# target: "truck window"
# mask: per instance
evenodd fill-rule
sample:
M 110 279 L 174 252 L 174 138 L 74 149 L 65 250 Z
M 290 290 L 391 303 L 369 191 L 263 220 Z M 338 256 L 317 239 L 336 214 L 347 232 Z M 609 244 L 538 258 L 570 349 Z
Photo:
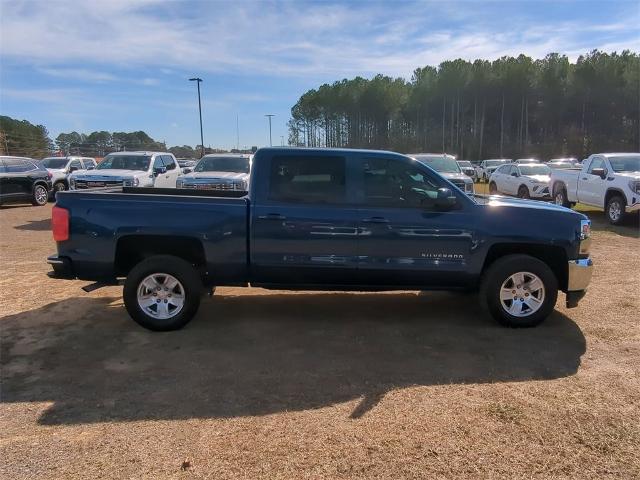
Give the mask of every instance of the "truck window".
M 172 170 L 176 168 L 176 166 L 174 158 L 170 155 L 163 155 L 163 160 L 167 170 Z
M 276 156 L 271 161 L 269 191 L 268 199 L 273 200 L 290 202 L 313 203 L 344 203 L 346 198 L 345 171 L 345 157 L 307 156 Z
M 374 206 L 397 207 L 409 207 L 414 208 L 423 206 L 436 199 L 439 186 L 423 172 L 414 166 L 396 159 L 373 158 L 363 160 L 364 188 L 365 203 Z
M 601 157 L 597 157 L 592 160 L 587 173 L 592 174 L 593 169 L 598 168 L 606 168 L 603 160 Z
M 161 155 L 159 155 L 155 157 L 153 164 L 153 170 L 164 167 L 165 165 L 164 163 Z

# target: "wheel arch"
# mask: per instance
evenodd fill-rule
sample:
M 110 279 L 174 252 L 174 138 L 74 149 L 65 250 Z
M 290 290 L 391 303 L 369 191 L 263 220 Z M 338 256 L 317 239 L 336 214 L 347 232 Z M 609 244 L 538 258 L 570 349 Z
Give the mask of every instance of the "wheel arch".
M 612 188 L 607 189 L 604 199 L 604 204 L 603 206 L 605 209 L 609 201 L 614 195 L 618 195 L 621 196 L 626 206 L 627 202 L 627 199 L 623 191 L 620 189 L 616 187 L 612 187 Z
M 507 255 L 517 254 L 528 255 L 542 261 L 548 265 L 558 280 L 558 286 L 560 290 L 566 291 L 568 280 L 568 259 L 566 251 L 561 246 L 557 246 L 523 243 L 497 243 L 490 247 L 485 258 L 482 269 L 482 274 L 497 260 Z
M 172 235 L 142 235 L 132 234 L 122 236 L 117 240 L 115 252 L 114 263 L 116 274 L 126 276 L 135 265 L 147 258 L 158 255 L 171 255 L 186 261 L 199 269 L 206 266 L 206 258 L 202 242 L 197 238 L 188 236 Z

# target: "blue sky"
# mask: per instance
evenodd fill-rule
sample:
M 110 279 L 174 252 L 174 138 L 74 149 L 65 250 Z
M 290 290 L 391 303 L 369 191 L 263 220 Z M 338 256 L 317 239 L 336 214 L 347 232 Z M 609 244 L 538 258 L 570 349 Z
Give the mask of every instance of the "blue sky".
M 273 143 L 279 145 L 281 137 L 287 138 L 286 124 L 292 107 L 302 93 L 321 84 L 358 75 L 370 77 L 378 73 L 409 78 L 414 68 L 455 58 L 490 59 L 522 53 L 538 58 L 550 52 L 566 53 L 572 60 L 593 49 L 640 51 L 640 1 L 623 1 L 395 2 L 309 2 L 109 0 L 47 1 L 0 0 L 0 113 L 47 126 L 53 139 L 59 132 L 124 131 L 142 130 L 169 145 L 199 144 L 196 87 L 186 79 L 195 75 L 202 78 L 203 119 L 205 144 L 229 149 L 236 145 L 236 114 L 240 125 L 240 146 L 268 145 L 267 113 L 273 113 Z

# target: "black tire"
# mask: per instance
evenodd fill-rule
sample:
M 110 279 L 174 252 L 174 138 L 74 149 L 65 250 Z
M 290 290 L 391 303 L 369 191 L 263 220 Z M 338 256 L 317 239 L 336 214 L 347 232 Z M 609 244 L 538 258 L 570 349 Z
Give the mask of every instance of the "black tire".
M 523 199 L 530 199 L 530 194 L 529 190 L 525 185 L 521 185 L 518 190 L 517 197 Z
M 611 196 L 607 202 L 605 213 L 610 224 L 615 225 L 620 225 L 624 222 L 625 216 L 625 212 L 626 202 L 624 198 L 620 195 L 615 195 Z
M 548 265 L 536 258 L 527 255 L 515 254 L 502 257 L 491 264 L 482 277 L 480 293 L 481 299 L 494 319 L 504 326 L 515 328 L 523 328 L 537 326 L 547 318 L 554 309 L 558 292 L 558 280 Z M 510 277 L 519 272 L 526 272 L 534 274 L 541 280 L 544 287 L 544 298 L 538 310 L 526 316 L 515 316 L 506 311 L 501 302 L 500 295 L 503 283 Z
M 124 303 L 127 311 L 134 321 L 146 328 L 153 331 L 168 331 L 180 329 L 186 325 L 197 313 L 203 288 L 201 280 L 197 271 L 191 264 L 180 258 L 168 255 L 158 255 L 146 259 L 137 264 L 129 273 L 125 281 L 123 292 Z M 167 274 L 176 278 L 181 284 L 184 290 L 184 303 L 179 313 L 169 319 L 161 319 L 153 317 L 143 310 L 138 303 L 138 289 L 142 281 L 147 277 L 154 274 Z
M 53 189 L 54 193 L 56 193 L 60 191 L 66 191 L 68 188 L 65 182 L 63 181 L 58 181 L 53 185 Z
M 562 186 L 556 187 L 554 194 L 554 203 L 567 208 L 571 208 L 571 203 L 568 201 L 566 189 Z
M 498 193 L 497 190 L 497 186 L 494 181 L 489 184 L 489 193 L 492 195 L 494 195 Z
M 48 190 L 46 186 L 42 184 L 36 184 L 33 189 L 32 195 L 31 202 L 33 206 L 43 206 L 47 204 L 48 200 L 49 194 Z

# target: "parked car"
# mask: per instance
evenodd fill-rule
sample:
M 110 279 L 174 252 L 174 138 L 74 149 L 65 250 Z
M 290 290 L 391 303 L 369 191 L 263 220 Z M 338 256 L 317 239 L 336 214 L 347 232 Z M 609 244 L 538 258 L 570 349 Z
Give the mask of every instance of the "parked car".
M 68 189 L 68 176 L 73 172 L 79 170 L 90 170 L 95 168 L 97 164 L 94 158 L 74 156 L 69 156 L 65 157 L 48 157 L 43 159 L 40 163 L 52 174 L 53 192 L 63 191 Z
M 564 160 L 552 160 L 546 163 L 546 165 L 550 167 L 552 169 L 571 169 L 576 168 L 576 165 L 580 165 L 578 163 Z
M 187 174 L 179 178 L 177 182 L 177 188 L 191 188 L 203 190 L 224 190 L 247 191 L 249 183 L 252 155 L 244 154 L 210 154 L 202 157 L 195 166 L 192 173 Z
M 462 160 L 458 160 L 457 162 L 462 172 L 466 175 L 472 178 L 472 180 L 476 181 L 476 172 L 474 167 L 470 161 Z
M 562 164 L 566 163 L 575 164 L 573 165 L 580 163 L 577 158 L 573 157 L 566 157 L 562 158 L 556 158 L 550 159 L 547 163 L 548 165 L 556 163 L 560 163 Z
M 490 175 L 489 188 L 491 194 L 501 193 L 511 195 L 518 196 L 519 198 L 550 199 L 549 184 L 551 170 L 547 165 L 536 163 L 527 163 L 517 164 L 516 163 L 501 166 Z
M 510 159 L 489 159 L 487 160 L 483 160 L 477 168 L 476 166 L 476 177 L 479 181 L 488 182 L 489 178 L 495 169 L 502 165 L 507 164 L 513 161 Z
M 94 170 L 79 170 L 72 173 L 69 177 L 69 185 L 72 190 L 102 187 L 122 186 L 145 187 L 156 187 L 171 188 L 176 186 L 176 182 L 181 172 L 173 155 L 166 152 L 115 152 L 107 155 Z
M 197 162 L 198 161 L 192 159 L 178 158 L 177 161 L 178 164 L 181 169 L 183 174 L 187 174 L 191 172 L 196 164 Z
M 461 170 L 454 156 L 446 154 L 439 154 L 418 153 L 414 154 L 409 154 L 410 157 L 430 167 L 463 191 L 468 194 L 474 194 L 474 185 L 473 180 L 464 174 Z
M 553 311 L 558 291 L 566 292 L 566 305 L 573 308 L 584 295 L 593 270 L 589 255 L 590 220 L 581 214 L 553 204 L 497 197 L 476 199 L 463 193 L 425 163 L 391 152 L 344 149 L 298 149 L 289 147 L 260 149 L 254 156 L 248 195 L 233 199 L 237 192 L 124 188 L 123 194 L 114 189 L 96 192 L 60 192 L 52 214 L 52 229 L 58 253 L 48 258 L 54 278 L 76 278 L 96 281 L 91 289 L 124 280 L 124 303 L 133 320 L 152 330 L 180 329 L 196 315 L 204 288 L 233 285 L 295 290 L 408 290 L 449 289 L 480 290 L 480 300 L 500 323 L 514 327 L 530 327 L 540 323 Z
M 640 212 L 640 153 L 604 153 L 592 155 L 584 161 L 581 168 L 566 170 L 553 170 L 551 177 L 551 186 L 555 203 L 561 205 L 569 207 L 578 202 L 603 209 L 610 223 L 616 225 L 623 222 L 625 213 Z
M 0 156 L 0 204 L 27 202 L 31 202 L 33 206 L 43 206 L 47 203 L 52 186 L 51 180 L 52 176 L 49 172 L 34 159 L 22 157 Z

